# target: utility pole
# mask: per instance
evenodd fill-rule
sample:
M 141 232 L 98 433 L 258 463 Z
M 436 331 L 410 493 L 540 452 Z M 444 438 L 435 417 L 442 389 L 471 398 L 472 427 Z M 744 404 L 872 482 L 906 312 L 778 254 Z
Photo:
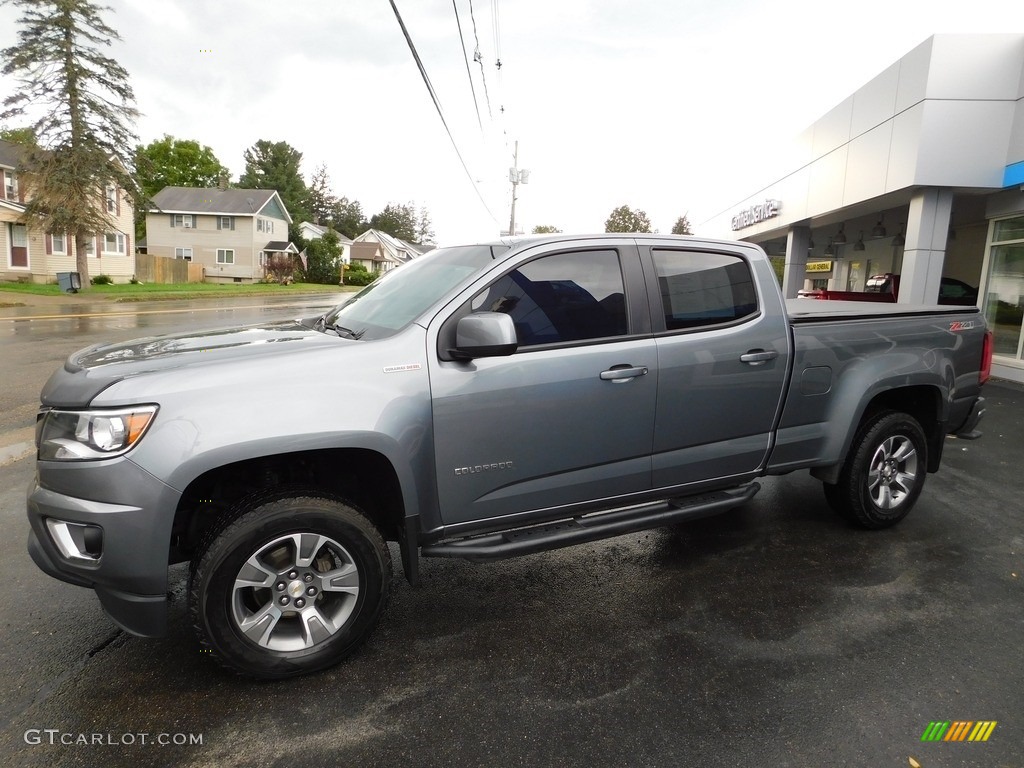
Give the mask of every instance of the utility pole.
M 520 183 L 524 184 L 528 183 L 529 171 L 525 169 L 518 169 L 518 141 L 516 141 L 514 152 L 514 166 L 509 169 L 509 180 L 512 185 L 512 194 L 510 224 L 508 233 L 510 237 L 515 235 L 515 208 L 517 197 L 517 187 Z

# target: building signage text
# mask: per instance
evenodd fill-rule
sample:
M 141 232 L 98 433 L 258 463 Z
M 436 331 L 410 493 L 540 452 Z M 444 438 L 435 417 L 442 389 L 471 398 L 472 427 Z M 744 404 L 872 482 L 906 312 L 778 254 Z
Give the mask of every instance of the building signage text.
M 779 215 L 779 211 L 781 207 L 781 202 L 777 200 L 767 199 L 763 203 L 752 206 L 742 211 L 733 217 L 731 221 L 732 230 L 739 230 Z
M 817 261 L 815 262 L 808 262 L 806 265 L 806 272 L 818 273 L 823 272 L 831 272 L 833 265 L 833 261 Z

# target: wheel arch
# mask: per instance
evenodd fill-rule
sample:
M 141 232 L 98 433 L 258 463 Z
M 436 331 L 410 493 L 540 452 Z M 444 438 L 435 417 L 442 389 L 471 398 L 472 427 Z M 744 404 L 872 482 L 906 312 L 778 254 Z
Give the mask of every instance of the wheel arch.
M 881 412 L 889 410 L 909 414 L 919 423 L 926 437 L 928 453 L 927 471 L 933 473 L 939 470 L 945 436 L 946 404 L 939 386 L 926 384 L 889 388 L 876 393 L 864 402 L 858 414 L 850 423 L 838 461 L 832 464 L 812 468 L 811 473 L 816 479 L 832 484 L 837 482 L 856 435 L 863 424 Z
M 407 509 L 398 470 L 390 459 L 379 451 L 361 448 L 330 448 L 255 456 L 216 465 L 201 473 L 188 483 L 179 499 L 172 526 L 169 563 L 191 559 L 205 532 L 232 514 L 239 503 L 250 497 L 282 496 L 297 493 L 323 494 L 350 501 L 360 507 L 386 540 L 400 540 L 404 534 Z

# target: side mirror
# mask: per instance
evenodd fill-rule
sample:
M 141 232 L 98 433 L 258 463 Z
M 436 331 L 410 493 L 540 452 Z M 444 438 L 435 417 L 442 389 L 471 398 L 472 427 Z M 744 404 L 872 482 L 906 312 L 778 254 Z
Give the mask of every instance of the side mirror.
M 456 359 L 465 360 L 482 357 L 494 357 L 511 355 L 516 351 L 518 344 L 514 322 L 509 315 L 497 312 L 477 312 L 462 318 L 458 322 L 456 333 L 456 348 L 449 353 Z

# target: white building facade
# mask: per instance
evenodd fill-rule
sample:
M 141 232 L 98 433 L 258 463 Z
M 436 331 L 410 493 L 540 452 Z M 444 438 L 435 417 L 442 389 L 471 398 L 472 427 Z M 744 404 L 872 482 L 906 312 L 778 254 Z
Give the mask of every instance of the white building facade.
M 977 286 L 977 300 L 995 334 L 994 375 L 1024 382 L 1024 34 L 938 34 L 925 41 L 834 108 L 797 138 L 785 175 L 701 225 L 700 233 L 757 242 L 773 257 L 785 257 L 784 293 L 794 298 L 801 289 L 863 290 L 869 276 L 891 272 L 900 275 L 899 303 L 935 303 L 946 286 Z

